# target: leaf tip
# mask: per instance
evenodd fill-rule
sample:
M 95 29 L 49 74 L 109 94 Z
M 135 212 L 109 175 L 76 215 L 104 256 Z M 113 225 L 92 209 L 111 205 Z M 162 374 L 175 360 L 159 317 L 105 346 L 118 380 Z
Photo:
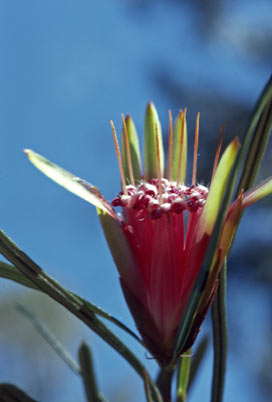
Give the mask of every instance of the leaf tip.
M 234 149 L 239 149 L 241 146 L 240 142 L 238 137 L 235 137 L 233 141 L 233 146 L 236 148 Z
M 127 114 L 125 118 L 126 123 L 128 123 L 132 121 L 132 119 L 130 115 L 131 114 Z
M 29 158 L 31 154 L 32 152 L 33 154 L 33 151 L 27 148 L 24 148 L 23 151 Z

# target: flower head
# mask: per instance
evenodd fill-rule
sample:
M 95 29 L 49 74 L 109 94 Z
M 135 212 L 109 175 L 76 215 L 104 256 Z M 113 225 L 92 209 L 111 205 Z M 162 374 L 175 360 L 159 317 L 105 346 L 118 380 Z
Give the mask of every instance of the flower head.
M 113 123 L 112 124 L 121 177 L 122 189 L 113 200 L 111 204 L 106 201 L 97 188 L 57 166 L 30 150 L 25 150 L 29 158 L 41 171 L 59 184 L 96 206 L 105 235 L 120 275 L 120 281 L 127 302 L 138 328 L 147 347 L 162 365 L 169 363 L 172 357 L 176 336 L 181 319 L 203 261 L 213 230 L 239 148 L 239 142 L 235 138 L 228 146 L 218 163 L 222 136 L 216 154 L 210 187 L 197 183 L 197 158 L 199 114 L 196 121 L 192 179 L 190 184 L 186 186 L 187 140 L 186 109 L 179 113 L 172 130 L 172 116 L 169 112 L 169 146 L 167 167 L 165 168 L 164 154 L 160 122 L 154 106 L 151 102 L 147 108 L 145 120 L 144 149 L 144 168 L 142 174 L 138 139 L 135 127 L 130 116 L 123 120 L 122 152 L 120 152 Z M 218 274 L 224 258 L 228 251 L 239 220 L 240 213 L 243 209 L 272 192 L 272 179 L 270 178 L 254 189 L 240 195 L 229 207 L 221 232 L 220 238 L 201 302 L 197 312 L 194 327 L 186 348 L 190 347 L 210 304 L 216 288 Z M 116 212 L 114 208 L 121 208 L 121 215 Z

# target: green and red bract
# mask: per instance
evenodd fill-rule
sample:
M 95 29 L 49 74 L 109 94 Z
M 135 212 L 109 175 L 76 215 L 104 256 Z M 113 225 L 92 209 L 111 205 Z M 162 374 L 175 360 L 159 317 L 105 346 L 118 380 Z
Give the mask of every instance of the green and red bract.
M 151 102 L 147 108 L 145 119 L 144 140 L 144 168 L 141 174 L 141 161 L 137 133 L 132 119 L 128 115 L 123 121 L 122 152 L 120 152 L 113 123 L 112 126 L 121 177 L 122 189 L 113 200 L 111 204 L 106 201 L 97 188 L 70 173 L 30 150 L 25 150 L 31 162 L 46 175 L 64 187 L 97 207 L 98 214 L 110 249 L 119 273 L 121 285 L 128 305 L 146 346 L 162 366 L 168 365 L 172 358 L 178 329 L 185 309 L 203 261 L 225 193 L 228 181 L 239 150 L 239 143 L 236 138 L 229 144 L 219 161 L 220 145 L 217 149 L 211 183 L 209 187 L 197 183 L 196 175 L 199 114 L 196 121 L 192 179 L 190 185 L 186 185 L 187 141 L 186 109 L 180 112 L 172 130 L 172 116 L 169 112 L 169 147 L 167 165 L 165 162 L 160 122 L 154 106 Z M 240 195 L 229 207 L 206 284 L 201 302 L 195 314 L 196 318 L 191 333 L 191 339 L 187 340 L 185 349 L 190 347 L 193 342 L 210 304 L 216 288 L 218 275 L 224 259 L 227 254 L 238 223 L 241 210 L 272 192 L 272 179 L 269 178 L 254 189 Z M 121 209 L 121 213 L 116 212 L 115 208 Z

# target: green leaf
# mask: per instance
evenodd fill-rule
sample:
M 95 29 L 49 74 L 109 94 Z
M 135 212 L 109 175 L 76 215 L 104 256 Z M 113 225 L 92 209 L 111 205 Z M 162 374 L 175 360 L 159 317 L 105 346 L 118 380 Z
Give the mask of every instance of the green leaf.
M 271 132 L 272 122 L 272 93 L 271 96 L 271 100 L 266 106 L 261 113 L 260 117 L 250 144 L 239 185 L 237 191 L 237 197 L 242 189 L 246 191 L 254 184 L 257 174 L 259 170 L 260 166 L 268 141 Z M 270 85 L 272 86 L 272 80 Z M 254 116 L 251 118 L 254 119 Z
M 219 284 L 213 301 L 212 308 L 213 337 L 214 353 L 213 371 L 212 392 L 212 402 L 222 402 L 223 398 L 225 378 L 227 357 L 227 347 L 228 339 L 227 332 L 226 309 L 226 260 L 225 258 L 224 267 L 220 273 L 219 280 Z
M 128 139 L 128 143 L 130 152 L 133 175 L 136 182 L 141 180 L 141 162 L 140 155 L 139 142 L 137 132 L 133 121 L 131 117 L 127 115 L 125 120 L 126 128 Z M 125 137 L 125 131 L 123 127 L 122 138 L 121 150 L 122 158 L 122 162 L 124 170 L 125 178 L 127 183 L 130 183 L 130 178 L 127 153 Z
M 0 401 L 3 402 L 37 402 L 39 401 L 33 399 L 29 396 L 23 391 L 16 386 L 8 383 L 3 383 L 1 384 L 0 385 Z
M 15 267 L 11 265 L 7 264 L 0 260 L 0 277 L 11 280 L 19 284 L 23 285 L 27 287 L 35 290 L 42 291 L 35 283 L 30 280 Z M 71 292 L 70 294 L 78 298 L 89 310 L 113 323 L 122 329 L 133 337 L 140 343 L 142 344 L 141 339 L 137 335 L 121 322 L 117 319 L 99 307 L 92 303 L 86 300 Z
M 118 219 L 117 215 L 111 206 L 104 198 L 97 188 L 80 178 L 67 171 L 38 154 L 31 150 L 27 149 L 26 148 L 25 152 L 30 160 L 36 168 L 40 170 L 44 174 L 52 180 L 69 191 L 88 202 L 97 207 L 101 209 L 108 214 L 114 218 Z
M 83 341 L 79 349 L 78 354 L 81 371 L 86 397 L 88 402 L 99 402 L 100 400 L 99 394 L 96 382 L 96 378 L 93 365 L 93 361 L 90 349 L 88 345 Z
M 39 333 L 45 340 L 54 350 L 68 366 L 70 368 L 77 374 L 80 374 L 80 368 L 74 360 L 70 354 L 64 347 L 61 343 L 45 325 L 43 322 L 25 307 L 19 304 L 16 307 L 19 312 L 29 319 L 32 324 L 36 329 Z
M 256 104 L 252 113 L 248 127 L 243 140 L 243 145 L 239 157 L 239 164 L 247 153 L 247 159 L 245 163 L 243 173 L 236 192 L 236 196 L 237 198 L 242 189 L 247 190 L 253 182 L 258 171 L 260 164 L 267 142 L 267 137 L 269 136 L 271 129 L 271 113 L 272 91 L 272 75 L 271 75 Z M 258 121 L 260 121 L 255 133 L 250 147 L 248 151 L 248 145 L 251 140 Z M 255 168 L 253 165 L 256 163 Z
M 185 183 L 186 179 L 187 157 L 187 123 L 185 117 L 184 126 L 184 132 L 182 144 L 181 141 L 183 119 L 184 113 L 180 112 L 177 117 L 175 121 L 173 133 L 173 158 L 172 163 L 173 181 L 177 181 L 179 176 L 180 183 Z M 179 167 L 179 160 L 180 162 L 180 170 Z
M 157 153 L 156 131 L 158 134 L 159 158 L 160 162 L 161 174 L 163 177 L 164 167 L 164 154 L 162 136 L 161 126 L 157 112 L 154 105 L 150 102 L 147 107 L 146 112 L 145 118 L 144 135 L 144 179 L 149 180 L 154 178 L 158 178 L 159 168 Z
M 177 402 L 185 402 L 186 400 L 187 392 L 187 388 L 189 379 L 191 363 L 191 350 L 189 350 L 181 356 L 178 362 L 177 379 Z
M 153 402 L 153 401 L 150 388 L 149 379 L 145 372 L 144 375 L 144 385 L 146 400 L 148 402 Z
M 40 290 L 35 284 L 24 275 L 15 267 L 11 265 L 7 264 L 2 261 L 0 261 L 0 277 L 3 278 L 8 279 L 12 281 L 20 284 L 29 288 L 31 288 L 36 290 Z

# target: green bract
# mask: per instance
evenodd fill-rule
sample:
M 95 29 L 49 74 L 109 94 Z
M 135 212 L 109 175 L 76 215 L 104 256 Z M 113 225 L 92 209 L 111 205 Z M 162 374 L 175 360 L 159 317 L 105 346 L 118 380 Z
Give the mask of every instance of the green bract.
M 162 137 L 161 126 L 157 112 L 152 102 L 150 102 L 147 107 L 145 118 L 144 135 L 144 179 L 147 180 L 154 178 L 158 178 L 159 169 L 157 155 L 157 146 L 156 135 L 158 135 L 159 154 L 161 171 L 161 175 L 163 176 L 164 168 L 164 155 Z
M 187 129 L 186 116 L 184 112 L 180 111 L 175 121 L 173 133 L 173 153 L 172 168 L 173 180 L 176 181 L 179 179 L 179 182 L 184 183 L 186 182 L 187 153 Z
M 126 128 L 126 133 L 125 133 L 125 129 L 123 126 L 122 137 L 122 161 L 126 182 L 126 183 L 130 183 L 130 176 L 129 172 L 128 159 L 125 134 L 127 134 L 127 136 L 132 168 L 134 178 L 136 182 L 141 180 L 141 162 L 139 144 L 137 132 L 133 121 L 131 117 L 127 115 L 125 120 Z

